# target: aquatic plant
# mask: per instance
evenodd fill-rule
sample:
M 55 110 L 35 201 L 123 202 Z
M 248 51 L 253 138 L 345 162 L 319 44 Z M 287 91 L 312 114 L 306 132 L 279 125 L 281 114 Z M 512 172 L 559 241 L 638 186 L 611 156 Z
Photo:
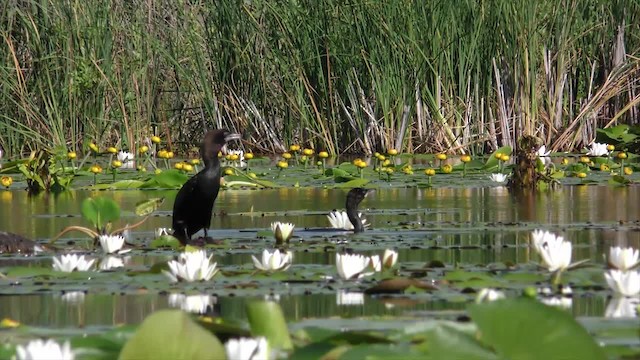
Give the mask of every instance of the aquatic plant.
M 163 270 L 163 272 L 169 279 L 172 282 L 187 281 L 185 282 L 204 281 L 208 281 L 219 271 L 216 269 L 217 263 L 210 263 L 213 255 L 207 256 L 206 250 L 198 250 L 196 251 L 187 251 L 183 252 L 179 255 L 178 260 L 172 260 L 168 262 L 169 271 Z
M 88 271 L 93 265 L 96 259 L 85 260 L 84 255 L 70 254 L 66 254 L 59 257 L 53 257 L 53 263 L 52 265 L 54 270 L 64 272 L 71 272 L 75 270 L 82 271 Z
M 261 260 L 252 255 L 252 260 L 256 268 L 260 270 L 270 272 L 281 271 L 285 271 L 291 266 L 293 257 L 293 253 L 289 251 L 283 252 L 276 248 L 272 253 L 268 249 L 263 250 Z
M 74 360 L 75 355 L 71 348 L 69 340 L 61 344 L 52 339 L 44 340 L 40 339 L 29 341 L 26 345 L 18 345 L 16 348 L 16 356 L 17 360 L 47 360 L 51 359 L 66 360 Z
M 270 224 L 274 236 L 276 240 L 276 244 L 282 244 L 288 242 L 292 236 L 295 225 L 292 223 L 274 222 Z
M 612 290 L 617 293 L 621 295 L 629 297 L 634 296 L 640 293 L 640 271 L 635 271 L 608 270 L 604 275 L 607 283 Z
M 99 242 L 104 242 L 103 248 L 107 253 L 119 250 L 113 250 L 120 244 L 121 236 L 125 231 L 136 228 L 144 223 L 155 210 L 164 200 L 163 198 L 155 198 L 140 202 L 136 204 L 135 213 L 139 216 L 144 216 L 141 220 L 131 225 L 126 225 L 123 227 L 110 231 L 111 225 L 120 218 L 120 208 L 114 200 L 102 197 L 84 199 L 81 206 L 81 213 L 84 219 L 92 224 L 93 229 L 81 226 L 68 226 L 50 240 L 49 244 L 52 244 L 63 235 L 71 231 L 80 231 L 90 236 L 94 241 L 94 246 Z
M 236 338 L 230 339 L 224 344 L 226 353 L 228 359 L 247 360 L 266 360 L 270 359 L 269 348 L 267 340 L 265 337 L 260 337 L 256 338 Z

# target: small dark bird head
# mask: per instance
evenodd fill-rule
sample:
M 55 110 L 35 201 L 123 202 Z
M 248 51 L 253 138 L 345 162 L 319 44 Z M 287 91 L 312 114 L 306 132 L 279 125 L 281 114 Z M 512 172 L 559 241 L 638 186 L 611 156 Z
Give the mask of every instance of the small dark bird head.
M 240 134 L 232 133 L 225 129 L 210 130 L 206 134 L 200 150 L 202 158 L 204 159 L 205 165 L 210 161 L 217 158 L 218 154 L 222 149 L 227 142 L 233 140 L 237 140 L 241 138 Z
M 368 193 L 371 189 L 358 188 L 351 189 L 347 195 L 345 208 L 349 219 L 354 227 L 354 232 L 358 233 L 364 231 L 364 227 L 358 214 L 358 206 L 362 200 L 366 197 Z

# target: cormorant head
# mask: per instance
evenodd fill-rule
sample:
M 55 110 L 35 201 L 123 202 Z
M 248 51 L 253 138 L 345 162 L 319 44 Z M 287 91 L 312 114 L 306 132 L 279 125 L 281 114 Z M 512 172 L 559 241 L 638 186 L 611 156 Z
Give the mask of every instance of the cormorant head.
M 346 209 L 349 210 L 350 208 L 353 209 L 357 208 L 357 207 L 362 200 L 366 197 L 368 193 L 371 189 L 366 189 L 358 187 L 350 190 L 347 196 L 346 205 Z
M 237 140 L 241 138 L 240 134 L 232 133 L 225 129 L 218 129 L 216 130 L 212 130 L 207 132 L 204 139 L 201 149 L 201 155 L 205 162 L 217 158 L 218 154 L 222 149 L 227 142 L 233 140 Z

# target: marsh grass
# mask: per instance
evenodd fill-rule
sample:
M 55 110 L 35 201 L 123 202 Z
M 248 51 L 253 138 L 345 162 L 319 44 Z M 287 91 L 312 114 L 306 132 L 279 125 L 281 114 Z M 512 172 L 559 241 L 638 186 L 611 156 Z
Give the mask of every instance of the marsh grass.
M 639 56 L 640 42 L 640 4 L 630 1 L 578 0 L 548 1 L 361 1 L 312 0 L 215 2 L 211 1 L 97 1 L 29 0 L 0 4 L 0 30 L 3 53 L 0 75 L 0 145 L 12 156 L 20 156 L 35 148 L 48 150 L 63 147 L 80 152 L 89 140 L 135 152 L 152 133 L 162 136 L 173 151 L 185 152 L 199 141 L 205 128 L 226 127 L 244 133 L 244 147 L 259 152 L 283 152 L 292 142 L 334 153 L 370 153 L 391 148 L 412 152 L 459 152 L 485 153 L 505 145 L 513 146 L 521 134 L 538 134 L 552 150 L 577 150 L 594 139 L 596 128 L 618 123 L 633 123 L 639 120 L 640 84 Z

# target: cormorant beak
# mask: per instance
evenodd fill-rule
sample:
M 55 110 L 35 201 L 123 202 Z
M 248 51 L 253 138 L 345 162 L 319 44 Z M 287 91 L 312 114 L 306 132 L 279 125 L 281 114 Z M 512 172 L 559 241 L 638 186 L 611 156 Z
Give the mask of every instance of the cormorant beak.
M 231 140 L 237 140 L 241 139 L 241 135 L 237 133 L 227 133 L 224 138 L 225 142 L 229 142 Z

